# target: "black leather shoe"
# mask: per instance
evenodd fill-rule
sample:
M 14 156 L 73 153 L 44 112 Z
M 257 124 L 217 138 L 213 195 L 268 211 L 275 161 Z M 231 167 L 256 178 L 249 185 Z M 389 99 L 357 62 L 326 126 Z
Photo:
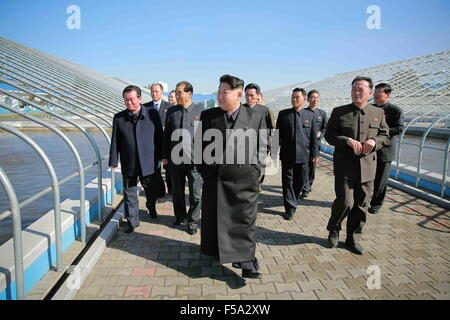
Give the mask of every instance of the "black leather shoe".
M 356 242 L 347 239 L 345 242 L 346 247 L 353 253 L 360 255 L 363 255 L 364 251 L 364 248 L 358 243 L 354 243 Z
M 262 274 L 258 272 L 256 272 L 246 269 L 242 269 L 242 277 L 245 278 L 256 279 L 260 279 L 262 278 Z
M 198 231 L 198 229 L 196 228 L 189 228 L 187 232 L 191 235 L 195 235 Z
M 292 220 L 294 217 L 295 211 L 293 210 L 291 211 L 290 211 L 286 213 L 283 214 L 283 218 L 286 220 Z
M 309 192 L 302 192 L 301 196 L 300 194 L 300 199 L 303 199 L 308 197 L 309 196 Z
M 133 232 L 135 228 L 130 225 L 124 230 L 124 233 L 132 233 Z
M 334 230 L 329 233 L 328 240 L 330 247 L 333 248 L 337 247 L 339 239 L 339 230 Z
M 157 212 L 156 210 L 149 210 L 149 214 L 151 218 L 155 218 L 156 219 L 158 217 Z
M 368 212 L 372 214 L 376 214 L 380 211 L 381 207 L 382 206 L 372 206 L 374 207 L 369 207 Z
M 176 219 L 175 224 L 176 225 L 187 225 L 187 220 L 185 219 Z

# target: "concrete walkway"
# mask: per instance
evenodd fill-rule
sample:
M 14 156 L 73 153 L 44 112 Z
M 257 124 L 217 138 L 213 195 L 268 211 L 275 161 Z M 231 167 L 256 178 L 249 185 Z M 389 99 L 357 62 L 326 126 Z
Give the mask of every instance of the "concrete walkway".
M 334 180 L 331 161 L 321 158 L 312 192 L 308 198 L 301 201 L 293 221 L 287 221 L 282 218 L 283 206 L 280 174 L 266 177 L 265 184 L 259 198 L 259 214 L 257 222 L 257 256 L 260 261 L 263 278 L 258 280 L 242 280 L 239 269 L 234 269 L 231 264 L 221 265 L 211 258 L 200 253 L 200 232 L 193 236 L 189 235 L 184 227 L 175 227 L 171 200 L 168 196 L 157 204 L 159 218 L 154 220 L 144 213 L 145 198 L 140 197 L 141 209 L 141 225 L 131 234 L 126 234 L 119 229 L 74 299 L 218 299 L 249 300 L 258 299 L 269 300 L 314 299 L 450 299 L 450 215 L 448 211 L 397 190 L 389 188 L 385 205 L 378 215 L 368 215 L 362 241 L 366 254 L 359 256 L 351 253 L 343 247 L 342 241 L 336 249 L 328 249 L 326 224 L 330 215 L 330 207 L 334 197 Z M 378 274 L 380 289 L 370 288 L 377 285 Z M 340 240 L 345 241 L 345 227 Z

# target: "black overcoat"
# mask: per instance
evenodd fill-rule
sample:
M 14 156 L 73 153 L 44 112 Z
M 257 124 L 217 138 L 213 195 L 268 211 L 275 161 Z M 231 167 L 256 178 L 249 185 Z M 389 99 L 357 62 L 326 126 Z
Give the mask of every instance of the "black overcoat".
M 163 132 L 160 118 L 158 112 L 152 109 L 141 107 L 140 119 L 136 125 L 136 133 L 129 110 L 122 111 L 114 115 L 111 143 L 110 149 L 109 166 L 117 166 L 120 158 L 122 175 L 127 176 L 135 176 L 140 174 L 146 176 L 154 173 L 161 159 L 162 139 Z M 141 172 L 137 172 L 137 159 L 139 161 Z
M 203 162 L 199 167 L 203 180 L 201 234 L 201 253 L 217 257 L 221 263 L 225 263 L 251 261 L 255 258 L 258 181 L 261 171 L 261 162 L 253 163 L 247 158 L 244 164 L 229 164 L 219 163 L 207 164 Z M 262 113 L 254 111 L 241 105 L 233 130 L 241 129 L 245 131 L 253 129 L 257 132 L 261 129 L 266 129 L 265 120 Z M 225 112 L 219 108 L 204 110 L 201 115 L 201 120 L 203 136 L 210 129 L 218 129 L 226 138 L 226 123 Z M 209 142 L 205 142 L 203 146 L 203 150 L 208 146 Z M 259 138 L 257 144 L 259 147 Z

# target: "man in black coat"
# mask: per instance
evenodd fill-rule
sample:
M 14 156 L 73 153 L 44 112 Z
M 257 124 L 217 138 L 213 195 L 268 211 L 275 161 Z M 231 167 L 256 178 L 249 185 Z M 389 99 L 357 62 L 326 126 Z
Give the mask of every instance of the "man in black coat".
M 309 113 L 310 120 L 315 122 L 319 131 L 317 133 L 317 142 L 318 153 L 316 161 L 310 161 L 309 166 L 308 183 L 306 183 L 300 196 L 300 198 L 307 198 L 309 194 L 312 190 L 312 185 L 315 178 L 315 171 L 319 160 L 318 156 L 320 153 L 321 140 L 325 133 L 327 122 L 327 115 L 325 111 L 318 108 L 319 102 L 319 92 L 316 90 L 310 90 L 307 95 L 307 100 L 309 104 L 305 110 L 310 112 Z
M 267 153 L 267 147 L 260 146 L 258 135 L 260 129 L 266 129 L 263 114 L 242 106 L 240 102 L 242 98 L 244 83 L 241 79 L 229 75 L 225 75 L 220 78 L 220 84 L 217 97 L 219 107 L 202 111 L 201 118 L 203 143 L 202 162 L 199 166 L 203 179 L 201 238 L 201 253 L 215 257 L 222 263 L 233 263 L 234 267 L 242 269 L 242 276 L 246 278 L 261 278 L 258 261 L 255 256 L 256 246 L 256 223 L 257 211 L 258 179 L 261 173 L 261 165 L 257 153 L 260 152 L 264 157 Z M 237 139 L 239 144 L 234 144 Z
M 151 92 L 152 101 L 146 103 L 142 106 L 155 110 L 159 113 L 162 125 L 165 126 L 167 111 L 174 105 L 162 99 L 163 93 L 163 85 L 158 82 L 151 84 L 150 90 Z M 157 173 L 156 177 L 158 185 L 157 194 L 158 198 L 164 197 L 166 188 L 165 189 L 164 181 L 161 174 L 161 167 L 159 167 Z M 166 175 L 167 193 L 171 194 L 172 187 L 170 178 L 170 174 L 167 173 L 168 169 L 164 164 L 164 168 L 166 171 Z
M 250 108 L 255 111 L 262 113 L 265 120 L 268 131 L 267 140 L 270 149 L 271 141 L 272 131 L 275 127 L 275 123 L 273 111 L 268 107 L 258 102 L 260 100 L 262 100 L 262 96 L 260 87 L 255 83 L 251 83 L 245 86 L 245 96 L 246 102 L 243 106 Z M 264 166 L 262 169 L 262 174 L 259 180 L 259 191 L 261 191 L 261 187 L 263 183 L 265 177 L 264 172 Z
M 137 194 L 137 182 L 139 178 L 146 195 L 146 206 L 149 211 L 151 217 L 156 218 L 157 214 L 156 210 L 155 175 L 161 159 L 161 144 L 163 131 L 160 119 L 158 113 L 154 110 L 142 107 L 141 102 L 141 91 L 139 87 L 135 86 L 129 86 L 124 89 L 123 94 L 124 102 L 127 109 L 114 115 L 110 150 L 109 167 L 117 168 L 120 155 L 121 170 L 123 178 L 124 198 L 124 204 L 125 214 L 128 224 L 128 228 L 124 231 L 127 233 L 133 232 L 136 227 L 139 226 L 139 206 Z
M 188 225 L 188 233 L 192 235 L 197 234 L 201 208 L 200 205 L 203 180 L 194 165 L 193 141 L 200 118 L 201 113 L 204 109 L 203 106 L 192 103 L 193 88 L 191 82 L 183 81 L 176 85 L 176 96 L 178 104 L 170 109 L 167 115 L 164 133 L 163 156 L 163 162 L 168 166 L 172 184 L 172 194 L 174 213 L 176 218 L 175 225 Z M 185 191 L 186 177 L 188 181 L 190 209 L 186 214 Z M 181 135 L 177 138 L 177 132 L 183 130 L 185 135 Z M 178 146 L 182 148 L 173 150 Z
M 316 121 L 312 118 L 310 112 L 302 108 L 303 104 L 306 99 L 306 91 L 301 88 L 295 88 L 292 93 L 291 100 L 292 108 L 285 109 L 280 111 L 277 120 L 276 127 L 279 132 L 280 158 L 282 169 L 282 180 L 283 196 L 285 211 L 284 218 L 287 220 L 292 220 L 296 210 L 300 193 L 308 182 L 308 174 L 309 162 L 313 162 L 317 161 L 318 154 L 317 141 L 317 134 L 318 130 Z
M 389 99 L 391 95 L 392 89 L 390 85 L 386 83 L 381 83 L 375 86 L 374 98 L 375 106 L 384 110 L 386 121 L 389 127 L 390 144 L 385 146 L 377 151 L 377 169 L 374 184 L 374 190 L 370 205 L 368 212 L 374 214 L 378 213 L 383 204 L 386 193 L 390 171 L 391 161 L 395 160 L 399 137 L 403 130 L 404 122 L 402 109 L 399 107 L 390 103 Z

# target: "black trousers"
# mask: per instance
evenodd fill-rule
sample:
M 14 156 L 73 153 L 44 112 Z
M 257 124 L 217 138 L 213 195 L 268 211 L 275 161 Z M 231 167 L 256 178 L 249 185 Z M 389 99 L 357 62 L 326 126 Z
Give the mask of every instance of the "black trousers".
M 251 261 L 241 262 L 236 262 L 232 263 L 232 266 L 236 268 L 244 269 L 249 270 L 253 272 L 256 272 L 260 269 L 259 262 L 256 257 L 255 259 Z
M 381 208 L 383 204 L 386 193 L 390 172 L 391 162 L 385 162 L 378 160 L 377 164 L 377 168 L 376 175 L 374 182 L 374 190 L 371 202 L 370 203 L 371 207 Z
M 310 158 L 310 160 L 308 164 L 308 180 L 305 184 L 303 190 L 303 192 L 311 192 L 312 190 L 312 185 L 315 178 L 316 163 L 313 163 Z
M 297 200 L 300 194 L 308 180 L 308 163 L 294 163 L 287 161 L 282 161 L 282 180 L 283 198 L 285 210 L 286 213 L 291 214 L 296 211 L 297 205 Z
M 139 225 L 139 205 L 137 189 L 138 178 L 145 192 L 146 200 L 146 206 L 149 211 L 155 210 L 156 202 L 157 199 L 155 190 L 157 186 L 156 174 L 153 174 L 145 176 L 123 176 L 123 185 L 124 203 L 125 217 L 131 225 L 131 226 L 135 227 Z
M 336 198 L 332 205 L 330 218 L 327 226 L 327 230 L 341 230 L 342 221 L 347 217 L 347 239 L 357 242 L 362 232 L 363 226 L 365 224 L 369 201 L 373 190 L 373 181 L 362 183 L 348 180 L 340 177 L 335 177 L 335 190 Z
M 165 177 L 167 189 L 167 192 L 171 194 L 172 192 L 172 185 L 169 172 L 169 166 L 167 165 L 163 165 L 163 167 L 165 170 Z
M 200 217 L 201 209 L 201 198 L 203 181 L 200 174 L 193 165 L 174 165 L 173 163 L 169 163 L 169 174 L 171 175 L 172 189 L 172 195 L 174 211 L 176 219 L 187 219 L 189 228 L 194 229 L 198 227 L 198 221 Z M 188 212 L 186 212 L 185 189 L 186 177 L 188 181 L 189 195 L 189 202 L 190 206 Z

